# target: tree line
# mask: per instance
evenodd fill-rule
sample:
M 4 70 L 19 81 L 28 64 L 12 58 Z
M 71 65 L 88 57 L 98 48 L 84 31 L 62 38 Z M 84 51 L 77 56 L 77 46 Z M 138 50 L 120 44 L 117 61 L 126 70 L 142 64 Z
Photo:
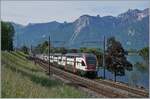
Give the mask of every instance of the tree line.
M 105 63 L 107 69 L 113 73 L 114 73 L 115 77 L 118 75 L 124 75 L 125 71 L 125 69 L 130 70 L 132 70 L 132 64 L 128 61 L 127 60 L 125 56 L 127 53 L 124 49 L 120 42 L 115 39 L 114 37 L 111 37 L 107 39 L 107 44 L 106 46 L 107 48 L 105 52 L 105 57 L 106 55 Z M 43 53 L 47 54 L 48 52 L 48 47 L 49 45 L 51 49 L 50 48 L 51 53 L 63 53 L 61 54 L 70 53 L 91 53 L 95 54 L 98 60 L 99 66 L 103 66 L 102 60 L 103 62 L 103 57 L 102 57 L 104 54 L 102 49 L 94 48 L 85 48 L 85 47 L 78 49 L 67 49 L 63 47 L 58 48 L 54 48 L 50 42 L 50 46 L 49 44 L 48 41 L 44 41 L 43 43 L 39 44 L 31 50 L 33 51 L 31 52 L 38 53 Z M 1 49 L 4 50 L 12 51 L 13 49 L 13 37 L 15 32 L 14 28 L 11 23 L 2 21 L 1 24 L 2 28 L 1 35 L 2 39 L 1 37 L 2 44 Z M 139 50 L 139 54 L 143 56 L 143 57 L 147 57 L 147 52 L 148 48 L 145 48 L 140 51 Z M 21 50 L 25 53 L 28 54 L 30 49 L 25 46 L 22 46 Z
M 111 37 L 107 39 L 107 43 L 106 48 L 107 48 L 105 52 L 105 64 L 107 69 L 113 73 L 114 73 L 115 77 L 118 75 L 124 75 L 125 73 L 125 69 L 130 70 L 132 70 L 132 64 L 126 59 L 127 51 L 125 51 L 121 43 L 114 38 L 116 37 Z M 13 39 L 15 31 L 14 28 L 10 22 L 5 22 L 1 21 L 1 50 L 4 50 L 13 51 Z M 58 48 L 54 48 L 50 42 L 50 52 L 53 53 L 63 53 L 61 54 L 70 53 L 91 53 L 95 54 L 98 60 L 99 66 L 103 66 L 102 60 L 103 62 L 103 56 L 102 58 L 103 54 L 104 56 L 103 49 L 97 48 L 89 48 L 83 47 L 79 49 L 67 49 L 63 47 Z M 47 54 L 48 52 L 48 48 L 49 44 L 48 41 L 44 41 L 43 43 L 39 44 L 31 50 L 33 51 L 31 52 L 38 53 L 43 53 Z M 141 55 L 144 59 L 149 60 L 149 47 L 146 47 L 138 51 L 139 55 Z M 25 46 L 22 46 L 20 50 L 27 54 L 29 54 L 29 48 Z
M 5 50 L 12 51 L 13 49 L 13 37 L 15 32 L 14 28 L 10 22 L 5 22 L 1 21 L 1 50 Z
M 120 76 L 125 75 L 125 70 L 132 70 L 132 64 L 127 60 L 126 56 L 128 53 L 123 47 L 121 43 L 114 38 L 116 37 L 111 37 L 107 39 L 107 43 L 106 48 L 107 48 L 105 52 L 105 63 L 106 69 L 110 71 L 114 74 L 115 78 L 116 81 L 116 76 Z M 89 48 L 83 47 L 79 49 L 67 49 L 63 47 L 58 48 L 54 48 L 51 43 L 50 45 L 51 50 L 50 48 L 51 53 L 63 53 L 61 54 L 70 53 L 92 53 L 96 55 L 98 62 L 99 66 L 103 67 L 103 58 L 104 52 L 103 54 L 103 49 L 97 48 Z M 34 48 L 34 52 L 39 53 L 43 53 L 48 54 L 48 43 L 49 45 L 48 41 L 47 41 L 43 42 L 44 43 L 38 45 Z

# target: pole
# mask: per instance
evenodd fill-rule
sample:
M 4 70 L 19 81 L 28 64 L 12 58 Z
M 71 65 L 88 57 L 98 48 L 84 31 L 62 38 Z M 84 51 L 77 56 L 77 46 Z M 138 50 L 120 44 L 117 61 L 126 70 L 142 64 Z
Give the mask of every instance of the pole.
M 115 73 L 115 83 L 116 81 L 116 68 L 115 71 L 114 75 Z
M 104 80 L 105 78 L 105 37 L 104 35 L 104 39 L 103 44 L 104 42 L 103 47 L 103 62 L 104 74 Z
M 49 77 L 50 75 L 50 37 L 49 35 L 49 39 L 48 48 L 48 52 L 49 60 L 48 65 L 49 63 Z
M 18 43 L 18 34 L 16 32 L 16 44 L 15 51 L 17 51 Z
M 30 53 L 32 56 L 32 45 L 31 43 Z

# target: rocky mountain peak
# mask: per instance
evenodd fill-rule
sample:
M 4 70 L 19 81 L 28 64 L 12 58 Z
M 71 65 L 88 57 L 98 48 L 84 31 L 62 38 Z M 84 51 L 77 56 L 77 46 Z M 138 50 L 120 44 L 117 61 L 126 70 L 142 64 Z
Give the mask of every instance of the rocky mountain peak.
M 90 19 L 92 16 L 87 15 L 83 15 L 79 17 L 76 21 L 77 23 L 81 23 L 87 25 L 89 24 Z
M 80 43 L 83 41 L 91 41 L 95 40 L 96 41 L 102 39 L 103 35 L 107 37 L 113 36 L 117 38 L 126 48 L 141 48 L 148 45 L 149 35 L 148 37 L 149 31 L 149 21 L 148 23 L 149 18 L 146 16 L 149 16 L 149 9 L 140 10 L 136 9 L 134 10 L 130 9 L 124 13 L 120 14 L 118 17 L 110 16 L 104 16 L 100 17 L 100 15 L 95 16 L 85 15 L 80 16 L 80 17 L 73 22 L 69 23 L 65 22 L 64 23 L 60 23 L 55 21 L 53 21 L 46 23 L 37 23 L 33 25 L 32 24 L 24 27 L 25 28 L 21 28 L 17 25 L 15 25 L 14 24 L 16 33 L 20 33 L 19 37 L 20 47 L 24 41 L 28 40 L 28 42 L 30 42 L 34 39 L 33 45 L 35 45 L 38 43 L 37 40 L 39 41 L 39 38 L 49 35 L 55 40 L 65 41 L 69 44 L 66 46 L 73 47 L 87 46 Z M 15 36 L 14 40 L 16 40 L 17 36 Z M 58 44 L 53 44 L 56 45 L 61 46 Z M 43 40 L 42 38 L 41 41 Z
M 149 8 L 147 8 L 142 11 L 145 16 L 149 16 Z
M 80 32 L 83 28 L 87 27 L 90 23 L 90 20 L 91 16 L 87 15 L 83 15 L 79 17 L 75 22 L 75 29 L 76 31 L 74 32 Z
M 145 17 L 149 15 L 149 9 L 148 8 L 143 10 L 133 9 L 135 10 L 131 9 L 130 9 L 126 12 L 119 15 L 118 14 L 118 18 L 120 18 L 125 19 L 125 20 L 130 18 L 131 19 L 141 20 Z

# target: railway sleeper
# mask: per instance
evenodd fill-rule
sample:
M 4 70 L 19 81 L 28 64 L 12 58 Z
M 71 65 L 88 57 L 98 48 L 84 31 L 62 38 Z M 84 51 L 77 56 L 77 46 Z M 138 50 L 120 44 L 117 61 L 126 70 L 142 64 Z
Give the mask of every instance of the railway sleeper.
M 66 78 L 72 81 L 73 82 L 77 82 L 75 83 L 80 82 L 82 83 L 78 83 L 78 84 L 88 88 L 94 90 L 99 93 L 105 95 L 109 96 L 110 97 L 126 97 L 130 95 L 119 93 L 120 92 L 116 92 L 109 88 L 103 86 L 99 84 L 94 84 L 96 83 L 92 81 L 88 82 L 90 81 L 86 81 L 88 80 L 84 78 L 84 79 L 80 77 L 79 77 L 76 75 L 70 74 L 67 72 L 63 71 L 59 69 L 59 70 L 55 68 L 54 70 L 54 67 L 51 67 L 51 73 L 53 70 L 53 73 L 55 73 L 61 76 L 62 77 L 63 75 L 66 80 Z M 45 66 L 46 67 L 48 68 L 47 63 L 48 62 L 44 62 L 44 65 L 43 62 L 44 61 L 39 60 L 40 64 Z M 131 94 L 130 96 L 132 96 Z M 133 97 L 135 97 L 134 95 Z M 109 93 L 111 94 L 108 94 Z

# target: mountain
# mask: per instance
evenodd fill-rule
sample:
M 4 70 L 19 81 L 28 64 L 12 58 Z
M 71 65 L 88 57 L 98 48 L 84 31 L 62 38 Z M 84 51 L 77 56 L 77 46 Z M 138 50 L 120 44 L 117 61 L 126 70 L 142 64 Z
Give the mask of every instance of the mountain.
M 73 22 L 69 23 L 65 22 L 61 23 L 54 21 L 46 23 L 39 23 L 33 24 L 31 23 L 26 26 L 24 26 L 13 23 L 13 25 L 15 28 L 16 34 L 14 38 L 14 45 L 19 47 L 25 44 L 28 46 L 32 45 L 36 45 L 44 41 L 44 40 L 48 40 L 48 36 L 50 35 L 51 36 L 51 40 L 54 47 L 61 46 L 78 48 L 81 47 L 102 47 L 103 43 L 102 44 L 104 35 L 107 38 L 112 36 L 116 37 L 116 39 L 120 41 L 126 49 L 138 49 L 143 47 L 148 46 L 149 38 L 149 10 L 148 8 L 143 10 L 134 9 L 134 10 L 130 9 L 126 12 L 120 14 L 116 17 L 112 16 L 108 16 L 100 17 L 98 14 L 97 16 L 83 15 L 81 16 Z M 65 46 L 64 44 L 65 41 Z M 91 43 L 94 42 L 96 43 Z

